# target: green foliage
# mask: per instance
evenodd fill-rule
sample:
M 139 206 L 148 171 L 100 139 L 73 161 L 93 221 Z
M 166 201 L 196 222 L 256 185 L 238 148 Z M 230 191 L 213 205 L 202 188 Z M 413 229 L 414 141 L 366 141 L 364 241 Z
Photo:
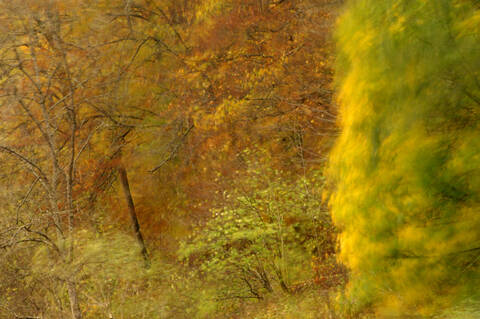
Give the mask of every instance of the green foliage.
M 414 1 L 396 0 L 360 0 L 351 2 L 339 23 L 338 36 L 339 60 L 338 78 L 342 133 L 332 154 L 329 172 L 334 185 L 334 192 L 330 202 L 334 221 L 341 230 L 341 258 L 351 270 L 351 280 L 347 294 L 348 303 L 358 310 L 374 303 L 377 310 L 386 314 L 431 313 L 455 303 L 467 296 L 478 298 L 480 237 L 480 132 L 480 14 L 477 1 L 459 0 Z
M 168 288 L 163 285 L 169 274 L 169 268 L 159 259 L 152 260 L 151 267 L 146 269 L 142 258 L 135 241 L 132 237 L 116 233 L 107 233 L 99 236 L 85 230 L 76 234 L 76 246 L 74 262 L 69 263 L 54 256 L 51 251 L 40 246 L 32 258 L 31 265 L 23 284 L 29 285 L 42 283 L 44 298 L 51 303 L 45 307 L 53 310 L 45 314 L 52 318 L 61 318 L 69 315 L 60 309 L 69 309 L 65 282 L 75 274 L 82 304 L 88 305 L 84 312 L 85 318 L 92 318 L 107 317 L 111 314 L 115 318 L 138 318 L 144 316 L 154 318 L 164 318 L 166 311 L 165 298 L 160 294 Z
M 268 170 L 250 170 L 249 175 L 243 183 L 239 182 L 236 191 L 231 194 L 225 194 L 228 204 L 221 208 L 213 210 L 211 219 L 204 225 L 198 228 L 190 240 L 182 244 L 180 254 L 187 263 L 199 269 L 198 276 L 208 284 L 216 286 L 212 298 L 218 302 L 217 308 L 227 301 L 237 302 L 248 299 L 262 299 L 271 292 L 292 293 L 296 283 L 312 280 L 312 268 L 309 261 L 320 255 L 324 261 L 334 250 L 334 233 L 328 213 L 324 209 L 319 197 L 323 180 L 315 175 L 310 178 L 302 178 L 292 182 L 279 172 Z
M 444 318 L 449 319 L 476 319 L 480 317 L 480 306 L 477 300 L 468 299 L 463 302 L 445 311 L 436 317 L 436 319 Z

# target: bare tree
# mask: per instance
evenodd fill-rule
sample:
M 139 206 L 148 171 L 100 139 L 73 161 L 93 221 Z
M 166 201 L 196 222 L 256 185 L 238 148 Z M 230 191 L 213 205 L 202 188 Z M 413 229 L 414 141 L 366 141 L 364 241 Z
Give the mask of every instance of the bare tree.
M 78 319 L 82 317 L 77 286 L 79 267 L 75 262 L 75 236 L 76 226 L 81 220 L 85 186 L 93 182 L 89 178 L 88 157 L 92 155 L 91 140 L 107 128 L 113 117 L 103 112 L 102 103 L 108 99 L 108 89 L 117 79 L 111 79 L 98 68 L 108 51 L 98 51 L 98 39 L 94 38 L 94 30 L 82 31 L 73 14 L 69 15 L 59 9 L 59 1 L 44 1 L 1 1 L 0 73 L 2 81 L 0 89 L 0 117 L 2 124 L 0 131 L 0 151 L 5 171 L 9 171 L 9 183 L 20 193 L 23 185 L 27 185 L 17 206 L 15 218 L 10 218 L 1 233 L 0 246 L 4 248 L 27 243 L 45 246 L 63 270 L 56 278 L 67 288 L 72 318 Z

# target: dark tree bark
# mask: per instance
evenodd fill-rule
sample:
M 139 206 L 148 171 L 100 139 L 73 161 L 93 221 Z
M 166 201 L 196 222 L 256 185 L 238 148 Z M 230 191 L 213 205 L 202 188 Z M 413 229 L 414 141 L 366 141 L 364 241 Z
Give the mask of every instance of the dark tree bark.
M 148 254 L 143 236 L 141 232 L 140 227 L 137 216 L 129 184 L 127 173 L 125 168 L 122 164 L 118 169 L 120 175 L 120 179 L 124 193 L 125 198 L 127 202 L 129 214 L 130 215 L 133 229 L 136 236 L 137 242 L 140 247 L 142 255 L 145 261 L 146 266 L 148 267 L 150 263 L 149 255 Z

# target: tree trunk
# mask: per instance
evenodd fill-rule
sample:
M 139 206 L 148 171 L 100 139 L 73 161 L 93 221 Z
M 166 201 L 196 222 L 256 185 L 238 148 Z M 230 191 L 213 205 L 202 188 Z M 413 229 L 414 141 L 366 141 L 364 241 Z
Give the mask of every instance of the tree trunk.
M 142 255 L 145 261 L 146 266 L 149 266 L 150 262 L 148 254 L 138 220 L 130 188 L 127 173 L 125 168 L 122 164 L 119 169 L 120 178 L 125 197 L 127 202 L 129 214 L 130 214 L 132 224 L 134 232 L 136 236 L 137 242 L 140 247 Z
M 79 306 L 78 299 L 76 291 L 76 286 L 74 281 L 68 280 L 67 285 L 70 304 L 73 319 L 81 319 L 82 317 L 81 311 Z

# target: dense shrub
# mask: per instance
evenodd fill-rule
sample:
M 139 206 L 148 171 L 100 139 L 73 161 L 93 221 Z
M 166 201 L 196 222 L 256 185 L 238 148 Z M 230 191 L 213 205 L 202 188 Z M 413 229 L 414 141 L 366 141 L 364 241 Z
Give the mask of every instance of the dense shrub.
M 251 171 L 243 183 L 239 183 L 237 192 L 225 195 L 229 198 L 227 206 L 212 211 L 212 218 L 205 224 L 200 226 L 190 240 L 182 245 L 180 252 L 186 262 L 199 268 L 198 276 L 207 284 L 211 284 L 216 287 L 213 298 L 220 302 L 250 299 L 261 299 L 273 292 L 292 294 L 316 284 L 326 286 L 337 284 L 342 273 L 335 261 L 334 251 L 335 235 L 329 215 L 321 201 L 321 191 L 322 179 L 317 176 L 290 181 L 279 172 Z

